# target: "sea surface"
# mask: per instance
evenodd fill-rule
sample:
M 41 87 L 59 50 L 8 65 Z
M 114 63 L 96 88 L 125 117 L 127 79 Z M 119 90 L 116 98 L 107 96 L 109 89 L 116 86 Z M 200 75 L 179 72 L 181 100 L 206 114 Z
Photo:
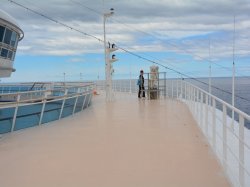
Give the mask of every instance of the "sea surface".
M 250 115 L 250 77 L 236 77 L 235 80 L 235 107 L 249 115 Z M 230 104 L 232 103 L 232 78 L 224 78 L 217 77 L 219 78 L 213 78 L 211 79 L 212 85 L 212 91 L 211 93 L 217 97 Z M 136 84 L 137 80 L 133 79 L 134 80 L 117 80 L 113 81 L 113 84 L 116 89 L 119 90 L 119 86 L 121 86 L 122 91 L 128 91 L 130 90 L 135 93 L 138 88 Z M 206 91 L 208 91 L 208 78 L 200 78 L 196 80 L 190 79 L 186 79 L 184 80 L 190 82 L 193 84 L 201 88 Z M 24 86 L 20 88 L 14 86 L 10 87 L 5 87 L 4 84 L 0 85 L 0 94 L 3 93 L 15 92 L 20 91 L 26 91 L 30 89 L 30 87 Z M 176 86 L 176 80 L 178 79 L 168 79 L 165 83 L 167 87 L 168 91 L 168 95 L 172 85 L 170 85 L 173 81 L 174 85 L 174 89 Z M 250 129 L 250 121 L 248 121 L 244 124 Z M 161 86 L 163 86 L 165 81 L 161 80 L 160 82 Z M 147 84 L 147 81 L 145 77 L 145 84 Z M 238 117 L 236 116 L 237 121 Z M 230 111 L 229 114 L 230 116 Z
M 236 77 L 235 80 L 235 107 L 240 110 L 249 115 L 250 115 L 250 77 Z M 218 77 L 216 78 L 212 78 L 211 81 L 212 85 L 211 89 L 211 93 L 217 97 L 230 104 L 232 104 L 232 78 L 224 77 Z M 117 80 L 113 81 L 113 86 L 117 89 L 115 90 L 128 91 L 131 89 L 131 91 L 135 93 L 138 88 L 137 84 L 136 86 L 137 80 L 135 79 L 131 80 L 133 81 L 127 80 Z M 209 88 L 208 83 L 209 82 L 208 78 L 199 78 L 195 80 L 193 79 L 184 79 L 184 80 L 193 84 L 208 92 Z M 159 83 L 163 88 L 164 84 L 166 84 L 167 90 L 167 94 L 171 96 L 171 94 L 175 95 L 176 97 L 176 80 L 178 79 L 169 79 L 165 82 L 161 79 L 160 83 Z M 250 129 L 250 121 L 246 121 L 245 126 Z M 145 79 L 145 88 L 147 89 L 148 82 L 146 78 Z M 227 111 L 227 115 L 231 116 L 232 112 L 233 111 Z M 222 105 L 218 104 L 217 108 L 222 109 Z M 235 118 L 238 122 L 239 116 L 235 115 Z M 172 94 L 171 91 L 172 87 L 174 88 L 174 92 Z M 172 83 L 173 81 L 173 86 L 171 85 Z M 148 76 L 143 76 L 146 77 Z M 131 84 L 131 88 L 130 87 Z
M 250 77 L 238 77 L 236 78 L 235 79 L 235 107 L 239 109 L 249 115 L 250 115 Z M 232 78 L 212 78 L 211 81 L 212 86 L 211 91 L 212 94 L 225 101 L 230 104 L 232 104 Z M 208 78 L 197 79 L 205 83 L 198 82 L 194 80 L 187 80 L 189 81 L 203 89 L 207 91 L 208 91 Z

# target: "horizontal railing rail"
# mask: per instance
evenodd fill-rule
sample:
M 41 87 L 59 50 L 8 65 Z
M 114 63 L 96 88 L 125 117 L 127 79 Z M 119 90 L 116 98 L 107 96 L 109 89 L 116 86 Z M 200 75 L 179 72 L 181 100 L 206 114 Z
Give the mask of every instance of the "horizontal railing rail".
M 238 186 L 243 187 L 250 186 L 250 147 L 249 143 L 250 137 L 250 131 L 246 127 L 246 123 L 250 123 L 250 116 L 244 112 L 219 98 L 190 83 L 190 82 L 177 80 L 176 87 L 176 98 L 186 103 L 194 118 L 205 136 L 218 159 L 221 163 L 228 177 L 234 186 Z
M 78 94 L 76 91 L 76 90 L 83 89 L 83 91 L 88 91 L 89 89 L 93 90 L 94 86 L 94 84 L 93 83 L 89 84 L 80 86 L 69 86 L 61 88 L 58 88 L 58 87 L 54 89 L 43 90 L 29 91 L 13 93 L 0 94 L 0 109 L 2 105 L 6 106 L 6 102 L 9 106 L 10 104 L 14 104 L 17 102 L 17 98 L 19 98 L 19 103 L 24 102 L 34 102 L 43 99 L 46 94 L 46 99 L 54 99 L 59 98 L 64 96 L 65 90 L 68 90 L 67 93 L 68 96 L 73 95 L 71 96 Z M 52 95 L 56 93 L 60 93 L 60 95 Z M 72 91 L 73 89 L 73 93 Z
M 67 116 L 73 115 L 76 113 L 81 111 L 90 105 L 92 98 L 92 94 L 95 86 L 92 82 L 91 84 L 76 86 L 78 85 L 66 86 L 66 87 L 47 90 L 23 92 L 7 94 L 1 94 L 0 96 L 16 96 L 15 101 L 13 102 L 0 102 L 0 134 L 6 133 L 29 127 L 35 126 L 52 121 L 58 120 Z M 36 94 L 40 94 L 38 98 L 33 98 L 32 95 Z M 22 95 L 31 96 L 22 100 Z M 54 91 L 56 93 L 60 92 L 60 95 L 53 95 Z
M 137 81 L 136 79 L 133 79 L 129 80 L 113 80 L 113 91 L 116 92 L 123 92 L 134 93 L 138 93 L 138 88 Z M 166 95 L 166 85 L 162 82 L 162 83 L 158 85 L 158 89 L 149 89 L 148 86 L 148 81 L 145 80 L 144 87 L 145 94 L 148 94 L 156 92 L 158 93 L 156 94 L 160 96 L 158 97 L 165 97 Z M 104 90 L 105 90 L 105 81 L 101 80 L 102 81 L 95 81 L 97 89 Z M 164 79 L 158 79 L 161 81 L 163 81 L 163 80 Z

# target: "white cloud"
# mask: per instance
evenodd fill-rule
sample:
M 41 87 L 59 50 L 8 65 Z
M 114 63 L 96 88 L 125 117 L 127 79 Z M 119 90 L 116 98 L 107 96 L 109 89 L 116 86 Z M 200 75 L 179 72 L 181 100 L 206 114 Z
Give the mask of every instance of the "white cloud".
M 105 9 L 115 7 L 115 14 L 112 19 L 108 19 L 107 24 L 107 35 L 108 41 L 116 42 L 126 48 L 139 52 L 173 51 L 182 54 L 192 54 L 195 59 L 204 58 L 208 58 L 208 37 L 211 37 L 211 52 L 213 60 L 232 56 L 233 15 L 236 14 L 236 53 L 242 56 L 249 56 L 250 24 L 250 1 L 246 0 L 194 0 L 126 0 L 105 0 Z M 5 1 L 1 8 L 9 13 L 18 20 L 25 33 L 25 39 L 21 41 L 18 49 L 20 54 L 45 55 L 77 55 L 87 53 L 103 53 L 103 44 L 95 39 L 90 38 L 45 19 L 24 9 Z M 15 0 L 24 5 L 82 31 L 103 39 L 103 33 L 102 16 L 85 8 L 81 5 L 87 6 L 99 12 L 102 12 L 102 0 L 93 1 L 89 0 L 82 1 L 78 0 L 57 0 L 49 1 Z M 81 4 L 73 3 L 80 2 Z

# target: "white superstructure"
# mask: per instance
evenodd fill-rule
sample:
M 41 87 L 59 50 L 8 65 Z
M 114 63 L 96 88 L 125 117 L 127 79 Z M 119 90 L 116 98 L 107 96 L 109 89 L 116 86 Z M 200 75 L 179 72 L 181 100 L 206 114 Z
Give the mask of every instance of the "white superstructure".
M 3 77 L 10 77 L 12 72 L 16 71 L 13 67 L 13 63 L 15 58 L 15 54 L 17 49 L 18 41 L 23 40 L 21 39 L 25 36 L 22 30 L 13 17 L 12 17 L 5 12 L 1 10 L 0 11 L 0 78 Z

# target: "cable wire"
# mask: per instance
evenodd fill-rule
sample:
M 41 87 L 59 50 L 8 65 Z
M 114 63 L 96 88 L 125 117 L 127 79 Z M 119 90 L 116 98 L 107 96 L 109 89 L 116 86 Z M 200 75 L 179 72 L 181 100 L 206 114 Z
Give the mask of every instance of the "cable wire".
M 168 41 L 167 41 L 169 45 L 173 46 L 173 47 L 190 55 L 206 62 L 210 62 L 215 65 L 230 72 L 232 71 L 231 68 L 227 67 L 224 66 L 212 61 L 201 56 L 193 53 L 186 49 L 181 48 L 177 45 Z M 119 21 L 114 18 L 110 18 L 115 22 L 121 24 L 125 26 L 130 29 L 132 28 L 134 30 L 138 32 L 142 33 L 146 35 L 148 35 L 160 41 L 165 42 L 166 42 L 161 39 L 153 34 L 147 32 L 128 25 Z M 77 4 L 97 14 L 102 15 L 102 13 L 79 2 L 71 0 L 68 1 L 72 1 L 70 2 Z M 237 73 L 238 74 L 241 76 L 245 77 L 249 77 L 246 75 L 245 75 Z
M 94 38 L 100 42 L 104 43 L 105 42 L 101 39 L 91 34 L 87 33 L 75 28 L 70 26 L 55 19 L 48 16 L 37 11 L 27 7 L 23 5 L 12 0 L 6 0 L 8 1 L 31 12 L 32 12 L 35 14 L 40 15 L 40 16 L 53 22 L 69 29 L 75 31 L 84 35 L 88 37 Z M 194 80 L 198 82 L 208 86 L 208 83 L 202 81 L 198 79 L 181 72 L 160 63 L 154 61 L 150 59 L 146 58 L 141 55 L 139 55 L 124 48 L 119 46 L 115 46 L 119 49 L 125 52 L 138 58 L 157 65 L 174 72 L 189 79 Z M 225 93 L 232 95 L 232 93 L 215 86 L 212 86 L 212 87 Z M 248 101 L 250 102 L 250 100 L 246 98 L 245 98 L 238 95 L 234 95 L 237 97 L 243 100 Z

